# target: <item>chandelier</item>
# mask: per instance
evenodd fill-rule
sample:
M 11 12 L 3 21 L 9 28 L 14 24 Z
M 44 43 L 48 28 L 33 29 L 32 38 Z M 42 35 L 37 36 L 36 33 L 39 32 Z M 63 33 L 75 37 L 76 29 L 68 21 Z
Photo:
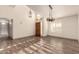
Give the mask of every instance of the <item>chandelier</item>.
M 52 16 L 52 9 L 53 9 L 51 5 L 49 5 L 49 18 L 48 16 L 47 21 L 51 22 L 55 20 Z

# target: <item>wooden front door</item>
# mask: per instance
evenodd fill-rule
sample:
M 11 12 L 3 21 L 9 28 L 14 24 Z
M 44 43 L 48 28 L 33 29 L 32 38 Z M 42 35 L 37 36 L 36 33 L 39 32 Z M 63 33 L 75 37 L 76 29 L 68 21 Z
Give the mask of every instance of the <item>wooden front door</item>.
M 41 36 L 41 27 L 40 22 L 36 22 L 35 27 L 36 25 L 36 31 L 35 29 L 36 35 L 37 36 Z

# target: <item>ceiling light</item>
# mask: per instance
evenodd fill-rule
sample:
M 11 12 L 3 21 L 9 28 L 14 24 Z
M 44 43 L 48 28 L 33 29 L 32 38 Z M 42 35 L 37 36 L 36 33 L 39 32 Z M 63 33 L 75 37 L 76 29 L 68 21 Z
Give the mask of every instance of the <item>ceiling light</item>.
M 48 16 L 47 21 L 50 21 L 51 22 L 55 20 L 52 16 L 52 9 L 53 9 L 51 5 L 49 5 L 49 18 Z

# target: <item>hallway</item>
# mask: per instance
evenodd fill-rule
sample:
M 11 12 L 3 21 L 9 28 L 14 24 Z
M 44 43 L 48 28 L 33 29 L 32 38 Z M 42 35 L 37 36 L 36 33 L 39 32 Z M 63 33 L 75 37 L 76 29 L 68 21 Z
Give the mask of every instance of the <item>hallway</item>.
M 18 40 L 14 39 L 16 40 L 11 40 L 7 39 L 9 40 L 4 39 L 0 39 L 0 54 L 75 54 L 79 53 L 79 42 L 75 40 L 63 39 L 54 37 L 50 37 L 49 36 L 41 38 L 37 37 L 29 37 L 21 39 L 16 39 Z

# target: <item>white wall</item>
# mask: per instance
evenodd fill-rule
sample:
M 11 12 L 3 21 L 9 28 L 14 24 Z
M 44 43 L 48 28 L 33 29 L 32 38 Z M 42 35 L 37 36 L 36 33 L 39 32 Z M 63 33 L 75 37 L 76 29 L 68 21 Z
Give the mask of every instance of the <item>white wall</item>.
M 79 12 L 78 14 L 78 42 L 79 40 Z
M 8 5 L 0 5 L 0 18 L 8 18 L 10 20 L 12 18 L 13 8 L 11 7 L 6 6 Z
M 48 30 L 48 24 L 45 17 L 42 19 L 42 36 L 47 36 Z
M 49 26 L 48 30 L 49 28 L 48 34 L 52 36 L 55 36 L 67 38 L 78 39 L 78 35 L 77 37 L 78 33 L 78 16 L 77 15 L 73 15 L 73 16 L 64 17 L 59 19 L 57 19 L 53 22 L 48 24 L 50 25 L 47 26 Z
M 29 11 L 30 9 L 26 6 L 16 6 L 14 9 L 14 15 L 13 13 L 14 18 L 13 16 L 14 20 L 13 23 L 14 21 L 13 26 L 13 37 L 14 39 L 17 38 L 25 37 L 30 36 L 35 34 L 35 14 L 32 10 L 32 18 L 29 18 Z
M 4 6 L 0 6 L 0 17 L 2 18 L 6 18 L 10 19 L 8 20 L 13 19 L 13 37 L 14 39 L 24 37 L 30 36 L 35 34 L 35 14 L 33 10 L 32 11 L 32 16 L 34 17 L 30 18 L 29 17 L 29 10 L 30 10 L 27 6 L 21 5 L 23 6 L 19 5 L 18 7 L 18 5 L 14 7 L 13 7 L 6 5 Z

